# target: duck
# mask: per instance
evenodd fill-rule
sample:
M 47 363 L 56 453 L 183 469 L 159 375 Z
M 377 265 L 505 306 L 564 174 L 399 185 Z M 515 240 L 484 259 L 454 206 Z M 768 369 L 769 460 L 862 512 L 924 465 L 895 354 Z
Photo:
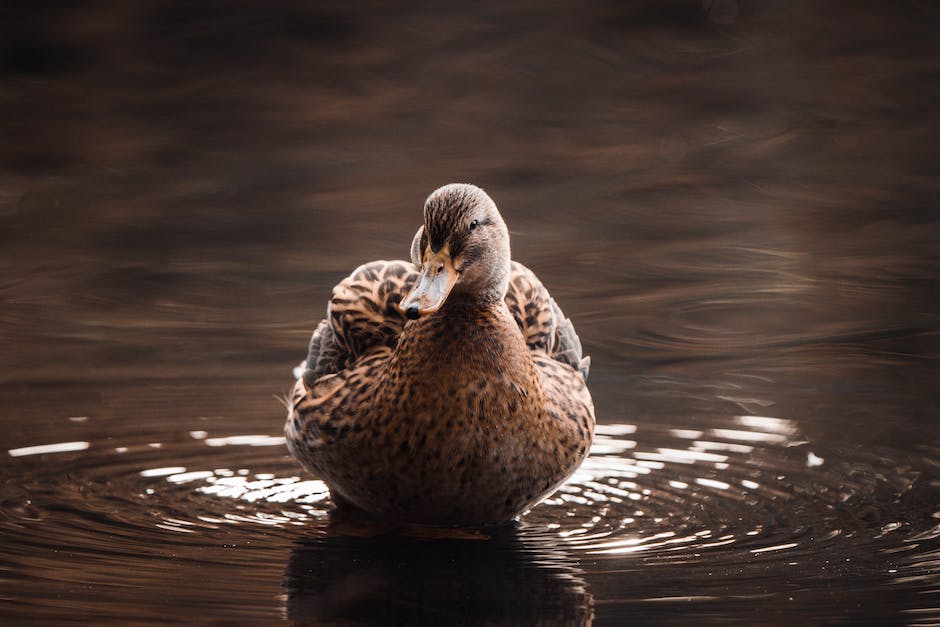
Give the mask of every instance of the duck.
M 478 527 L 510 522 L 554 492 L 582 464 L 591 446 L 595 423 L 594 404 L 586 383 L 590 365 L 574 327 L 533 271 L 511 258 L 509 231 L 495 203 L 483 189 L 471 184 L 448 184 L 431 193 L 423 206 L 423 222 L 412 239 L 410 260 L 372 261 L 359 266 L 333 289 L 325 317 L 315 328 L 289 398 L 285 434 L 287 448 L 303 468 L 325 483 L 338 510 L 356 510 L 384 522 L 451 527 Z

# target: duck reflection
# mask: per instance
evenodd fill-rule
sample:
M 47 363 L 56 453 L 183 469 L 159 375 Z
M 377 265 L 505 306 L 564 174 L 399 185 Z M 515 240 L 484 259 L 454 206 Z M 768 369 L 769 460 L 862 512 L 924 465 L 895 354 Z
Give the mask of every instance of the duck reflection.
M 571 557 L 556 548 L 552 539 L 525 534 L 514 528 L 506 528 L 485 536 L 461 538 L 420 538 L 386 534 L 376 537 L 331 536 L 307 539 L 295 547 L 286 566 L 287 617 L 298 624 L 337 620 L 385 624 L 467 624 L 482 623 L 591 625 L 593 618 L 593 600 Z

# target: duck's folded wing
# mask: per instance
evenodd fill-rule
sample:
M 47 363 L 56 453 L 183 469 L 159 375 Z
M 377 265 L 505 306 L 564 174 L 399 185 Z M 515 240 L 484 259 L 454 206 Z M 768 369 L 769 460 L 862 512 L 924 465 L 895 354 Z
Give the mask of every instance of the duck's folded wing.
M 530 351 L 546 354 L 555 360 L 566 364 L 581 374 L 586 382 L 590 364 L 590 358 L 582 355 L 582 346 L 571 321 L 567 318 L 541 282 L 531 270 L 517 262 L 512 262 L 506 299 L 507 304 L 523 333 Z
M 579 338 L 570 319 L 565 316 L 554 300 L 552 300 L 553 313 L 556 319 L 556 331 L 554 335 L 553 347 L 550 354 L 555 360 L 566 363 L 580 373 L 586 383 L 590 367 L 590 356 L 583 355 L 581 343 Z
M 396 306 L 411 288 L 418 276 L 411 262 L 394 260 L 390 261 L 375 261 L 363 264 L 334 288 L 327 310 L 327 318 L 319 323 L 311 338 L 303 376 L 308 386 L 322 376 L 343 370 L 356 360 L 376 348 L 394 346 L 406 320 Z

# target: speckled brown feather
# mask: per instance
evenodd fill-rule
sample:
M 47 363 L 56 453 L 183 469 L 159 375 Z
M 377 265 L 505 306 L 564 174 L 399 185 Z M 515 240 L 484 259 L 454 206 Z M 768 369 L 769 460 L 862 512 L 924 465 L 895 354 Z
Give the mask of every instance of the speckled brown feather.
M 505 303 L 493 309 L 467 310 L 458 317 L 432 317 L 411 323 L 404 335 L 405 320 L 393 305 L 409 290 L 417 275 L 410 262 L 378 261 L 362 266 L 335 288 L 327 320 L 322 321 L 313 336 L 304 377 L 295 385 L 287 432 L 291 452 L 345 500 L 382 517 L 441 523 L 486 523 L 505 519 L 530 506 L 558 485 L 584 457 L 593 432 L 593 406 L 584 381 L 569 358 L 570 338 L 558 335 L 560 311 L 532 271 L 514 262 Z M 405 383 L 436 367 L 430 377 L 441 384 L 422 388 Z M 426 353 L 418 363 L 407 357 L 419 350 Z M 496 407 L 491 399 L 509 398 L 504 407 Z M 580 364 L 580 344 L 574 362 Z
M 320 322 L 311 338 L 304 374 L 309 386 L 320 376 L 338 372 L 370 349 L 381 346 L 394 347 L 406 321 L 396 306 L 413 285 L 418 272 L 408 261 L 375 261 L 361 266 L 335 287 L 328 308 L 328 318 Z M 544 286 L 531 270 L 520 263 L 512 261 L 505 302 L 523 334 L 530 351 L 544 353 L 581 371 L 586 381 L 588 357 L 582 358 L 580 342 L 570 322 L 563 314 Z
M 304 374 L 305 381 L 311 386 L 320 376 L 339 372 L 364 354 L 383 346 L 393 348 L 406 320 L 396 306 L 414 283 L 417 273 L 412 264 L 404 261 L 375 261 L 361 266 L 334 288 L 328 307 L 327 318 L 320 322 L 311 339 Z
M 285 432 L 290 450 L 305 467 L 328 484 L 336 501 L 353 505 L 385 519 L 436 524 L 476 525 L 504 521 L 533 505 L 563 481 L 582 461 L 591 443 L 594 423 L 593 405 L 585 384 L 586 366 L 573 327 L 532 272 L 520 264 L 512 263 L 505 300 L 487 303 L 447 303 L 439 313 L 407 323 L 396 306 L 416 282 L 417 270 L 406 261 L 378 261 L 363 265 L 334 288 L 327 315 L 314 332 L 303 376 L 296 382 Z

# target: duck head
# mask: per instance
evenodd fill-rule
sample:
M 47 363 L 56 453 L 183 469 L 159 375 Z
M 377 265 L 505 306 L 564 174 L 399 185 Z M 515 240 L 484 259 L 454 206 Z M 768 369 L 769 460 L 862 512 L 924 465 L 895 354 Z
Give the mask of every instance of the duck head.
M 499 301 L 505 297 L 510 267 L 510 250 L 508 230 L 494 202 L 482 189 L 470 184 L 449 184 L 433 192 L 426 201 L 424 207 L 424 225 L 418 229 L 412 242 L 411 258 L 420 273 L 413 289 L 398 305 L 407 318 L 414 319 L 436 312 L 447 302 L 454 303 L 481 304 Z

